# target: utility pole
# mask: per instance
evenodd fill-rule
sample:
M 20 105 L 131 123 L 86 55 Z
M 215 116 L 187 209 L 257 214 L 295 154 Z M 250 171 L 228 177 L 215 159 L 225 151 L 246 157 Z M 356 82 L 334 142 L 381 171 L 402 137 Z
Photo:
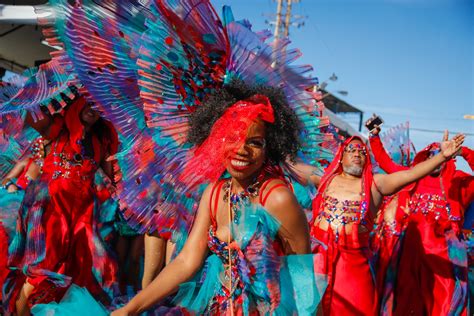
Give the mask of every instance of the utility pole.
M 289 36 L 289 30 L 290 26 L 295 26 L 299 28 L 304 25 L 304 21 L 302 21 L 306 16 L 294 15 L 291 14 L 292 6 L 293 3 L 297 3 L 301 0 L 273 0 L 277 2 L 277 10 L 276 14 L 267 14 L 271 17 L 276 19 L 271 21 L 266 20 L 265 22 L 270 25 L 275 27 L 274 30 L 274 45 L 278 45 L 278 41 L 281 39 L 288 38 Z M 277 68 L 278 64 L 277 56 L 275 55 L 273 59 L 272 67 Z
M 292 0 L 287 0 L 287 7 L 285 19 L 284 30 L 284 36 L 286 39 L 289 35 L 289 28 L 291 20 L 291 16 Z M 299 1 L 300 0 L 296 0 L 295 2 Z
M 275 25 L 274 36 L 275 39 L 279 38 L 280 34 L 281 25 L 281 21 L 282 13 L 281 15 L 283 4 L 283 0 L 277 0 L 277 9 Z M 266 22 L 268 22 L 267 20 Z
M 292 7 L 293 3 L 299 3 L 301 0 L 273 0 L 277 2 L 277 10 L 276 14 L 269 14 L 270 18 L 271 17 L 276 19 L 271 21 L 266 20 L 265 22 L 270 25 L 274 26 L 274 39 L 275 41 L 281 38 L 287 38 L 289 35 L 289 30 L 290 26 L 295 26 L 299 28 L 304 25 L 304 20 L 305 16 L 297 15 L 291 15 Z

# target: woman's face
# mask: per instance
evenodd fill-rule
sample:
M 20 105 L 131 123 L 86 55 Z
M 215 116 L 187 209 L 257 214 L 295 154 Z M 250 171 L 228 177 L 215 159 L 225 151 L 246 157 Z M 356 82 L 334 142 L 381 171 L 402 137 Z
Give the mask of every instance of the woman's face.
M 80 118 L 82 122 L 85 126 L 91 126 L 95 124 L 100 117 L 99 113 L 97 111 L 93 110 L 90 104 L 86 104 L 82 110 L 80 114 Z
M 237 180 L 252 180 L 252 178 L 259 174 L 266 158 L 266 147 L 265 138 L 266 130 L 265 123 L 259 119 L 250 125 L 247 136 L 243 145 L 236 149 L 230 154 L 228 156 L 226 169 L 233 178 Z

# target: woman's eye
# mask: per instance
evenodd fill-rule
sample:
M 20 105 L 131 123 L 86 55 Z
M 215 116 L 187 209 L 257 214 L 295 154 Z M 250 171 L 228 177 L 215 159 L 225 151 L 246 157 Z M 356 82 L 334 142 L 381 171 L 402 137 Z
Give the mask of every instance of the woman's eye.
M 250 140 L 249 142 L 248 140 L 248 145 L 252 147 L 263 148 L 265 145 L 265 141 L 263 140 Z

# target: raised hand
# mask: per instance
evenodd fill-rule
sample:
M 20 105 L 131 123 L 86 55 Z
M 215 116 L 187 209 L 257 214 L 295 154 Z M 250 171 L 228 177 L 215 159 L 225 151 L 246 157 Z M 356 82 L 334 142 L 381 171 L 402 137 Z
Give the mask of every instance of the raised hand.
M 365 123 L 366 128 L 367 128 L 372 136 L 375 136 L 379 134 L 381 130 L 380 126 L 376 124 L 375 124 L 372 126 L 370 126 L 374 120 L 378 118 L 376 114 L 374 113 Z
M 445 130 L 443 138 L 443 140 L 441 143 L 440 147 L 442 155 L 447 159 L 449 159 L 456 155 L 456 153 L 460 150 L 465 138 L 465 134 L 458 134 L 455 136 L 450 140 L 448 140 L 449 134 L 447 130 Z

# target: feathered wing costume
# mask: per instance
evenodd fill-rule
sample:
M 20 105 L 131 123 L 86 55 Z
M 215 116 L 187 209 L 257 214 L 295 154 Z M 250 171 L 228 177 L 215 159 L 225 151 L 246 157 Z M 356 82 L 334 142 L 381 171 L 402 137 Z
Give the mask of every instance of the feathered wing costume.
M 73 83 L 81 85 L 81 92 L 115 127 L 122 141 L 117 154 L 121 172 L 118 194 L 124 213 L 130 224 L 140 232 L 158 231 L 162 236 L 168 237 L 179 243 L 184 240 L 192 224 L 200 188 L 205 184 L 218 180 L 219 172 L 198 174 L 189 177 L 187 172 L 196 154 L 186 140 L 189 116 L 211 92 L 219 89 L 233 78 L 238 78 L 251 85 L 258 84 L 281 87 L 291 108 L 295 111 L 303 125 L 303 147 L 299 158 L 308 163 L 316 164 L 319 159 L 331 159 L 332 153 L 317 145 L 328 140 L 320 131 L 320 127 L 328 121 L 319 116 L 319 109 L 313 94 L 305 90 L 316 82 L 308 76 L 311 67 L 289 65 L 300 56 L 299 50 L 287 50 L 289 42 L 284 40 L 271 44 L 266 42 L 270 34 L 252 32 L 247 21 L 235 21 L 229 8 L 224 8 L 223 21 L 219 19 L 209 1 L 102 1 L 100 5 L 93 1 L 59 1 L 51 1 L 56 19 L 43 22 L 48 43 L 63 47 L 54 57 L 73 78 Z M 222 170 L 222 164 L 213 164 Z
M 235 77 L 250 83 L 282 87 L 289 103 L 304 125 L 302 138 L 304 142 L 301 158 L 316 165 L 319 159 L 331 159 L 331 152 L 317 145 L 327 140 L 320 130 L 321 124 L 327 124 L 327 120 L 319 116 L 319 109 L 313 94 L 304 90 L 314 85 L 315 80 L 309 77 L 311 67 L 289 65 L 300 56 L 299 50 L 287 50 L 288 41 L 281 40 L 275 44 L 265 42 L 270 37 L 267 32 L 253 33 L 247 21 L 234 21 L 230 9 L 225 7 L 222 22 L 208 1 L 158 1 L 152 2 L 104 1 L 99 5 L 92 1 L 72 2 L 53 1 L 56 19 L 53 24 L 45 20 L 47 40 L 52 44 L 67 48 L 57 57 L 73 73 L 84 86 L 82 90 L 88 99 L 95 102 L 102 115 L 113 123 L 120 135 L 122 143 L 117 156 L 121 169 L 120 199 L 130 223 L 141 232 L 152 232 L 159 227 L 166 232 L 175 232 L 189 227 L 192 221 L 189 210 L 193 206 L 197 191 L 188 189 L 216 179 L 194 177 L 192 184 L 179 181 L 190 158 L 190 146 L 186 142 L 189 115 L 197 108 L 206 96 Z M 193 199 L 182 199 L 183 194 Z M 279 60 L 275 67 L 274 60 Z

